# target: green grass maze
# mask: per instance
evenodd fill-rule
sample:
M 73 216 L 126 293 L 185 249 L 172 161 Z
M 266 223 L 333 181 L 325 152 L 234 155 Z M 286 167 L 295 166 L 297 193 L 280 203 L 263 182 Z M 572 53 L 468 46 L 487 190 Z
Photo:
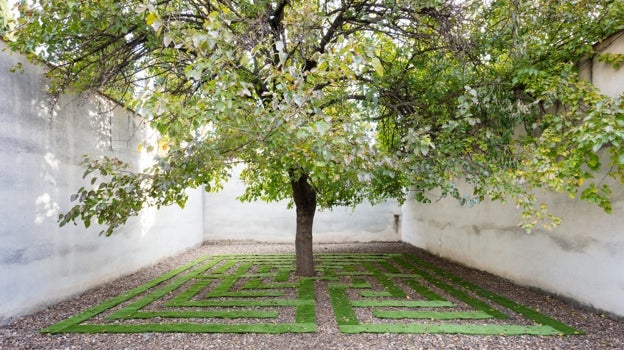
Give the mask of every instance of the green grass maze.
M 473 284 L 409 254 L 319 254 L 315 256 L 316 277 L 297 277 L 294 273 L 294 254 L 267 255 L 230 255 L 206 256 L 171 271 L 151 281 L 42 330 L 43 333 L 133 333 L 148 332 L 277 333 L 316 332 L 316 293 L 327 293 L 338 329 L 344 333 L 451 333 L 481 335 L 574 335 L 582 332 L 539 312 Z

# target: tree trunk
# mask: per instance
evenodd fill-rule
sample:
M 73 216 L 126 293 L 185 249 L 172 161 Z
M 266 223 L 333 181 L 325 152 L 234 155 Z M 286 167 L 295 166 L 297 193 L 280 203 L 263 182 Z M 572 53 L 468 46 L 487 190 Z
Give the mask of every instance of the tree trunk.
M 296 261 L 296 273 L 300 276 L 314 276 L 313 244 L 312 235 L 313 221 L 316 210 L 316 193 L 313 187 L 309 184 L 307 175 L 303 174 L 297 179 L 292 171 L 291 173 L 291 183 L 296 211 L 296 239 L 295 243 Z

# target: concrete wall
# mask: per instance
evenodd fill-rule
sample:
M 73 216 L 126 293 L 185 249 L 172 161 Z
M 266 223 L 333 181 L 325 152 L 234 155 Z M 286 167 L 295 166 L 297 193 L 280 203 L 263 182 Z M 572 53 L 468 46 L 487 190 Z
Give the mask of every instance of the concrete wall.
M 27 64 L 21 56 L 0 51 L 0 323 L 5 322 L 10 318 L 39 308 L 136 270 L 201 243 L 203 239 L 202 220 L 202 196 L 200 192 L 193 192 L 184 211 L 174 208 L 164 208 L 157 216 L 154 210 L 147 211 L 110 238 L 99 237 L 97 228 L 87 229 L 71 225 L 59 229 L 56 220 L 57 216 L 71 207 L 69 196 L 84 182 L 81 178 L 83 170 L 79 163 L 83 154 L 105 154 L 131 161 L 138 166 L 149 164 L 149 160 L 137 152 L 137 145 L 143 133 L 134 116 L 99 96 L 93 96 L 87 99 L 64 95 L 53 109 L 45 92 L 44 68 Z M 12 74 L 7 71 L 18 62 L 24 62 L 24 74 Z M 0 41 L 0 50 L 6 45 Z
M 553 231 L 535 230 L 530 235 L 516 225 L 520 220 L 520 213 L 514 206 L 497 203 L 483 203 L 471 208 L 460 206 L 457 201 L 446 199 L 432 205 L 423 205 L 410 201 L 403 208 L 403 240 L 432 253 L 506 278 L 522 285 L 534 287 L 575 300 L 583 304 L 624 317 L 624 221 L 624 191 L 619 190 L 614 202 L 613 214 L 609 215 L 593 205 L 571 201 L 566 195 L 558 196 L 554 195 L 545 197 L 555 212 L 563 218 L 563 224 Z
M 517 226 L 521 218 L 521 212 L 512 206 L 499 203 L 483 203 L 471 208 L 460 206 L 455 200 L 447 199 L 431 205 L 423 205 L 410 201 L 403 208 L 403 240 L 438 255 L 509 279 L 518 283 L 548 291 L 619 316 L 624 316 L 624 185 L 616 182 L 610 184 L 614 190 L 613 199 L 613 213 L 609 215 L 593 205 L 571 200 L 565 195 L 543 194 L 541 199 L 558 215 L 563 218 L 563 225 L 550 232 L 537 229 L 530 236 Z M 624 92 L 624 68 L 614 71 L 612 66 L 588 60 L 580 65 L 585 78 L 590 80 L 606 94 L 617 96 Z M 597 47 L 603 51 L 624 53 L 624 35 L 620 33 Z
M 270 203 L 261 202 L 241 203 L 236 198 L 244 193 L 244 185 L 238 177 L 238 171 L 234 171 L 231 181 L 226 183 L 222 191 L 215 193 L 205 193 L 204 198 L 204 237 L 206 241 L 227 240 L 252 240 L 266 242 L 294 243 L 296 217 L 294 209 L 287 209 L 288 202 Z M 315 243 L 358 242 L 383 241 L 400 241 L 400 207 L 397 202 L 390 201 L 374 206 L 367 204 L 358 205 L 355 209 L 343 207 L 317 212 L 315 216 L 313 239 Z
M 615 72 L 612 64 L 601 62 L 595 58 L 587 58 L 580 63 L 581 76 L 600 88 L 603 93 L 610 96 L 619 96 L 624 93 L 624 66 Z M 620 54 L 624 53 L 624 30 L 608 38 L 595 46 L 595 51 L 603 53 Z

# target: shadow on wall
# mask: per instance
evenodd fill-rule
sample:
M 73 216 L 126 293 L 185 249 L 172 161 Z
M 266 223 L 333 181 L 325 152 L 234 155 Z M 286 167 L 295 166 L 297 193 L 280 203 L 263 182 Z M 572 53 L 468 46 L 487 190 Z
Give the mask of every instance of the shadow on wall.
M 138 168 L 145 168 L 151 160 L 149 155 L 137 153 L 137 146 L 146 131 L 136 116 L 97 94 L 82 96 L 63 95 L 57 101 L 47 96 L 44 78 L 45 69 L 28 63 L 23 57 L 2 50 L 6 45 L 0 41 L 0 144 L 0 226 L 0 323 L 108 281 L 200 244 L 202 239 L 201 216 L 201 195 L 193 193 L 185 211 L 166 208 L 158 212 L 148 210 L 109 238 L 98 237 L 98 227 L 86 229 L 82 226 L 68 225 L 60 229 L 57 222 L 58 214 L 71 209 L 70 197 L 81 185 L 91 180 L 82 178 L 84 169 L 80 164 L 83 154 L 115 156 L 131 163 Z M 25 70 L 20 74 L 9 73 L 9 69 L 21 61 Z

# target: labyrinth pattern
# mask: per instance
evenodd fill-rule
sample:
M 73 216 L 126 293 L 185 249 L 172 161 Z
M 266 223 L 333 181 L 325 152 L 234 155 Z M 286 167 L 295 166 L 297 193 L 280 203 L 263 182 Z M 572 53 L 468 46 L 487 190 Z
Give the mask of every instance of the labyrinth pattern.
M 145 284 L 72 317 L 43 329 L 42 333 L 127 333 L 150 332 L 278 333 L 316 331 L 316 294 L 328 293 L 338 329 L 344 333 L 449 333 L 491 335 L 569 335 L 581 332 L 541 313 L 475 285 L 409 254 L 320 254 L 315 256 L 316 277 L 298 277 L 294 275 L 294 255 L 241 255 L 207 256 L 180 267 Z

